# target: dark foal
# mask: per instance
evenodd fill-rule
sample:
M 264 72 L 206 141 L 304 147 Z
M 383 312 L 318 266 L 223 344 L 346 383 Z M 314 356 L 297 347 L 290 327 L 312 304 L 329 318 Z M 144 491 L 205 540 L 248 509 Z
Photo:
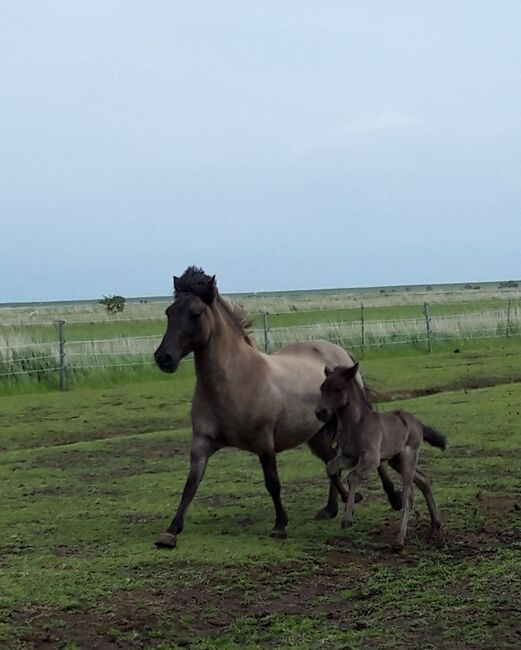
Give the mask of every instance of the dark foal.
M 345 513 L 341 523 L 344 528 L 352 523 L 356 489 L 372 470 L 379 467 L 384 460 L 402 475 L 403 488 L 402 499 L 403 504 L 401 525 L 396 544 L 401 548 L 404 543 L 408 520 L 413 501 L 413 481 L 424 495 L 430 514 L 432 531 L 436 532 L 440 529 L 441 521 L 428 478 L 417 469 L 418 453 L 423 440 L 434 446 L 445 449 L 446 437 L 434 429 L 424 425 L 414 416 L 402 410 L 381 413 L 375 412 L 354 380 L 358 369 L 358 363 L 351 367 L 339 366 L 332 370 L 325 368 L 326 379 L 321 386 L 321 395 L 316 411 L 317 417 L 326 423 L 335 415 L 339 419 L 337 456 L 327 464 L 328 474 L 336 481 L 341 469 L 348 469 L 347 481 L 349 489 Z

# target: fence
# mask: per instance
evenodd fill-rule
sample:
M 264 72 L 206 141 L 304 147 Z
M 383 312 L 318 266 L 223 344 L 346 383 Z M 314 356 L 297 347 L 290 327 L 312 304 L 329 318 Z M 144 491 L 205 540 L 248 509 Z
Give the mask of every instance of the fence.
M 434 345 L 445 341 L 486 339 L 487 338 L 521 336 L 521 309 L 508 301 L 504 308 L 493 309 L 456 315 L 431 316 L 428 302 L 423 305 L 423 315 L 417 318 L 384 320 L 367 320 L 362 304 L 359 320 L 351 321 L 323 322 L 304 326 L 270 327 L 269 314 L 264 314 L 262 328 L 253 330 L 252 335 L 258 348 L 270 353 L 291 342 L 321 339 L 326 339 L 355 351 L 384 346 L 414 345 L 431 352 Z M 18 378 L 29 377 L 40 381 L 51 376 L 56 377 L 58 386 L 64 390 L 70 378 L 87 374 L 97 369 L 139 368 L 153 365 L 153 352 L 161 340 L 162 334 L 142 336 L 136 336 L 67 341 L 67 323 L 62 320 L 54 322 L 55 341 L 31 341 L 17 336 L 0 338 L 0 380 L 14 380 Z

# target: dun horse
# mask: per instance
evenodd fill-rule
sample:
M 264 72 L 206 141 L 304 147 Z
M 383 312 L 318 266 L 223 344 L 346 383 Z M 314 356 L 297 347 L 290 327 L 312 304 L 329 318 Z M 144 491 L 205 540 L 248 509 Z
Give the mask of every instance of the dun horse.
M 166 310 L 168 322 L 164 338 L 155 353 L 155 360 L 161 370 L 171 373 L 175 372 L 181 359 L 193 351 L 196 374 L 196 384 L 191 408 L 192 434 L 189 473 L 177 511 L 168 529 L 157 538 L 155 546 L 171 548 L 176 545 L 176 537 L 182 531 L 185 514 L 196 492 L 210 457 L 220 448 L 232 446 L 258 454 L 263 469 L 266 487 L 273 500 L 276 516 L 271 536 L 282 538 L 286 536 L 287 516 L 281 500 L 276 460 L 277 453 L 307 442 L 313 452 L 326 463 L 334 458 L 335 454 L 328 431 L 314 415 L 325 365 L 353 366 L 353 359 L 340 347 L 325 341 L 290 344 L 271 356 L 263 354 L 255 348 L 247 332 L 249 325 L 245 320 L 243 309 L 219 296 L 214 276 L 208 276 L 200 269 L 190 266 L 180 278 L 174 278 L 175 300 Z M 317 514 L 317 518 L 333 518 L 338 512 L 337 485 L 344 500 L 348 497 L 340 481 L 331 481 L 327 505 Z M 400 496 L 382 467 L 380 473 L 383 485 L 394 508 L 400 508 Z M 355 373 L 362 391 L 363 383 L 359 373 Z
M 326 423 L 336 415 L 339 421 L 338 446 L 337 456 L 326 465 L 330 476 L 340 483 L 339 472 L 343 469 L 350 469 L 347 479 L 349 489 L 345 513 L 342 522 L 342 528 L 352 524 L 355 492 L 362 480 L 366 479 L 371 470 L 380 466 L 381 462 L 387 460 L 393 468 L 401 474 L 403 483 L 402 501 L 403 505 L 401 523 L 396 545 L 400 547 L 404 544 L 409 514 L 413 501 L 413 482 L 420 488 L 426 500 L 430 515 L 432 531 L 437 533 L 441 524 L 438 510 L 433 496 L 429 479 L 417 469 L 418 452 L 423 439 L 433 446 L 445 449 L 446 437 L 434 429 L 424 425 L 414 416 L 402 410 L 382 413 L 375 412 L 368 403 L 365 394 L 354 380 L 358 370 L 358 363 L 351 367 L 339 366 L 333 371 L 326 367 L 326 379 L 321 387 L 321 396 L 316 411 L 317 418 Z

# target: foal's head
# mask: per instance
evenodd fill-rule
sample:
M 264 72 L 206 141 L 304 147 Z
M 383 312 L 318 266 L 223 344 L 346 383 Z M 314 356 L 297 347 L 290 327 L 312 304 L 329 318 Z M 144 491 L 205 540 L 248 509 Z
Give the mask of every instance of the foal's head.
M 317 407 L 315 411 L 316 417 L 323 422 L 327 423 L 335 414 L 340 409 L 348 406 L 352 398 L 353 392 L 356 388 L 354 380 L 358 370 L 358 363 L 351 367 L 337 366 L 332 370 L 327 367 L 325 369 L 326 378 L 320 388 L 321 396 Z
M 218 295 L 215 276 L 207 276 L 202 269 L 190 266 L 180 278 L 174 276 L 175 301 L 165 310 L 168 319 L 167 328 L 161 343 L 154 354 L 157 365 L 165 372 L 175 372 L 181 359 L 198 348 L 206 344 L 211 334 L 213 322 L 213 316 L 211 307 Z

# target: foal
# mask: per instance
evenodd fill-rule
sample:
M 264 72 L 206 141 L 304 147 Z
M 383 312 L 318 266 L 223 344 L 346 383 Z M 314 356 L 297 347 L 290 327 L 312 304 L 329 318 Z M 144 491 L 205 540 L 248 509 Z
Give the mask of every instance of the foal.
M 419 449 L 423 439 L 433 446 L 446 449 L 446 437 L 434 429 L 424 425 L 414 416 L 402 410 L 380 413 L 373 411 L 364 394 L 353 380 L 358 369 L 358 363 L 352 367 L 338 366 L 333 370 L 325 369 L 326 378 L 321 387 L 321 397 L 315 414 L 321 421 L 328 422 L 336 413 L 339 421 L 337 456 L 326 464 L 328 473 L 333 480 L 341 469 L 350 469 L 347 479 L 349 490 L 342 528 L 352 524 L 356 489 L 361 481 L 367 478 L 369 471 L 378 467 L 382 461 L 388 461 L 391 466 L 402 475 L 403 487 L 401 525 L 396 544 L 401 548 L 404 543 L 409 515 L 413 500 L 413 481 L 424 495 L 430 514 L 432 532 L 439 531 L 441 524 L 439 513 L 433 496 L 429 479 L 416 468 Z

